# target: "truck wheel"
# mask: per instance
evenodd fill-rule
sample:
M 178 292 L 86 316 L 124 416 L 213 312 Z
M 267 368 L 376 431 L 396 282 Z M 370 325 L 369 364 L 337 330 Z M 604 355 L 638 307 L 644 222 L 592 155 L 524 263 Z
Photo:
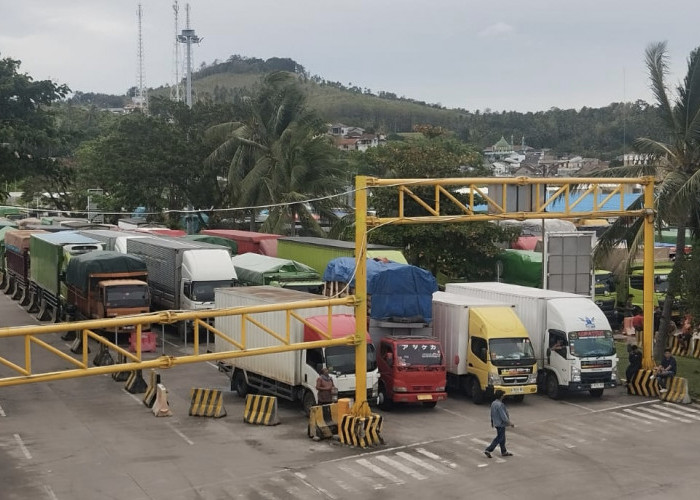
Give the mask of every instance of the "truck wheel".
M 552 373 L 548 373 L 546 381 L 547 395 L 552 399 L 556 400 L 561 397 L 561 393 L 556 375 Z
M 242 371 L 237 371 L 234 375 L 232 382 L 232 390 L 236 392 L 238 396 L 242 398 L 246 397 L 249 391 L 249 387 L 247 383 L 244 375 Z
M 605 389 L 590 389 L 589 392 L 590 396 L 594 398 L 601 398 L 603 394 L 604 390 Z
M 429 401 L 427 402 L 422 402 L 422 406 L 425 408 L 427 408 L 431 409 L 436 407 L 437 403 L 436 401 Z
M 393 401 L 388 397 L 386 388 L 384 384 L 380 382 L 379 387 L 378 405 L 380 409 L 387 411 L 391 410 L 393 405 Z
M 472 398 L 474 404 L 479 404 L 483 403 L 484 399 L 484 395 L 482 390 L 480 386 L 479 380 L 476 378 L 472 378 L 471 390 L 471 394 Z
M 302 398 L 302 406 L 304 411 L 307 416 L 309 416 L 311 407 L 316 405 L 316 401 L 314 396 L 312 392 L 306 389 Z
M 520 395 L 511 396 L 511 398 L 510 398 L 513 402 L 522 403 L 524 400 L 524 394 L 518 394 Z

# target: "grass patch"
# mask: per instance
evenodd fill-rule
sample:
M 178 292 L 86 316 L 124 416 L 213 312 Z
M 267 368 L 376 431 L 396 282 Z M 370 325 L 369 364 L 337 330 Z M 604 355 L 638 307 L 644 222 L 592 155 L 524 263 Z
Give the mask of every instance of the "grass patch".
M 678 375 L 687 379 L 688 381 L 689 394 L 694 398 L 700 398 L 700 359 L 678 356 L 674 356 L 677 362 L 678 371 Z M 617 366 L 618 376 L 620 379 L 624 378 L 626 369 L 629 363 L 628 360 L 627 343 L 618 341 L 616 343 L 617 354 L 620 360 Z

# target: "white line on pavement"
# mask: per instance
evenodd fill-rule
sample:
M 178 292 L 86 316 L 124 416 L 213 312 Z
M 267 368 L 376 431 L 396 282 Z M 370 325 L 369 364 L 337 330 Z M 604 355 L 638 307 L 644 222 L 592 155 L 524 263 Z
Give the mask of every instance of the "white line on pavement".
M 414 456 L 408 453 L 404 452 L 397 452 L 396 455 L 406 460 L 422 467 L 427 470 L 443 475 L 447 473 L 446 472 L 421 459 Z
M 673 407 L 665 406 L 659 404 L 653 405 L 654 407 L 667 412 L 671 412 L 682 416 L 686 418 L 690 418 L 696 420 L 700 420 L 700 417 L 693 414 L 686 413 L 682 410 Z
M 44 485 L 44 488 L 49 496 L 52 500 L 58 500 L 58 498 L 50 486 L 46 485 Z
M 0 405 L 0 417 L 6 417 L 6 415 L 4 411 Z
M 644 412 L 637 411 L 630 409 L 625 409 L 622 411 L 633 414 L 642 418 L 645 418 L 661 422 L 667 423 L 668 421 L 666 420 Z
M 326 490 L 322 488 L 315 486 L 307 481 L 306 482 L 306 477 L 303 473 L 295 472 L 294 474 L 298 479 L 298 480 L 311 489 L 322 494 L 326 496 L 332 500 L 338 497 L 336 497 Z
M 195 443 L 189 439 L 186 435 L 174 427 L 172 423 L 167 423 L 166 425 L 177 434 L 186 442 L 190 445 L 191 445 Z
M 33 459 L 31 454 L 25 445 L 19 434 L 15 433 L 14 437 L 25 457 L 29 460 Z
M 390 481 L 395 484 L 400 485 L 405 484 L 405 482 L 389 472 L 375 465 L 367 459 L 359 459 L 355 462 L 368 469 L 374 473 Z
M 377 460 L 381 461 L 410 476 L 418 480 L 422 480 L 427 479 L 427 475 L 426 477 L 414 469 L 404 465 L 398 461 L 384 455 L 379 455 L 381 456 L 377 456 Z
M 644 408 L 644 411 L 666 418 L 671 418 L 671 419 L 685 423 L 692 423 L 692 421 L 684 418 L 679 417 L 670 413 L 661 411 L 655 410 L 651 408 Z

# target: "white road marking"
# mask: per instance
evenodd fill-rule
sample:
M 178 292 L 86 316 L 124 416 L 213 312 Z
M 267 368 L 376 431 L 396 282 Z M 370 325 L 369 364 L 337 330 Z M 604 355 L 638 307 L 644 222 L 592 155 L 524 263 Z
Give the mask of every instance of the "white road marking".
M 125 389 L 123 389 L 124 394 L 125 393 L 133 399 L 138 403 L 143 405 L 143 401 L 135 395 L 130 393 Z
M 644 412 L 632 410 L 633 409 L 624 409 L 623 411 L 627 413 L 630 413 L 639 417 L 653 420 L 665 423 L 669 422 L 668 421 L 664 419 L 662 419 Z
M 219 366 L 211 362 L 206 362 L 206 364 L 207 364 L 218 370 L 219 370 Z
M 354 488 L 345 482 L 338 479 L 333 479 L 334 482 L 342 489 L 352 493 L 358 493 L 358 491 Z
M 31 454 L 25 445 L 19 434 L 15 433 L 14 437 L 24 455 L 26 459 L 30 460 L 32 459 L 32 455 Z
M 45 489 L 48 496 L 53 500 L 58 500 L 58 498 L 50 486 L 46 485 L 44 485 L 44 489 Z
M 590 412 L 594 412 L 597 411 L 593 409 L 585 406 L 573 403 L 566 401 L 560 401 L 560 403 L 566 404 L 572 406 L 583 409 Z
M 417 471 L 391 458 L 384 455 L 376 456 L 377 460 L 381 461 L 410 476 L 418 480 L 424 480 L 428 477 L 423 475 Z
M 422 467 L 427 470 L 443 475 L 447 473 L 446 472 L 421 459 L 414 456 L 408 453 L 404 452 L 399 452 L 395 454 L 406 460 Z
M 4 411 L 0 405 L 0 417 L 6 417 L 6 415 Z
M 649 425 L 653 425 L 651 424 L 653 423 L 648 420 L 630 415 L 626 413 L 616 412 L 613 417 L 613 414 L 610 414 L 610 417 L 613 418 L 622 417 L 633 420 L 633 421 L 643 423 Z
M 666 418 L 671 418 L 671 419 L 685 423 L 692 423 L 692 421 L 687 419 L 683 418 L 677 416 L 664 411 L 661 411 L 655 410 L 651 408 L 644 408 L 644 411 Z
M 700 417 L 693 414 L 689 414 L 685 412 L 682 410 L 672 407 L 657 404 L 652 406 L 654 406 L 654 407 L 665 411 L 674 413 L 680 415 L 684 417 L 689 418 L 696 420 L 700 420 Z
M 276 476 L 270 477 L 270 481 L 279 484 L 284 488 L 287 493 L 293 497 L 301 499 L 305 499 L 309 496 L 304 493 L 298 488 L 294 486 L 289 486 L 286 484 L 287 482 L 284 478 Z
M 489 446 L 490 444 L 491 443 L 477 438 L 471 438 L 472 441 L 483 446 L 485 448 Z M 494 449 L 494 452 L 492 452 L 492 456 L 495 462 L 499 463 L 503 463 L 507 461 L 497 456 L 497 453 Z M 480 453 L 479 454 L 483 455 L 483 449 L 482 451 L 477 451 Z
M 339 465 L 338 468 L 347 474 L 353 477 L 358 480 L 365 482 L 371 485 L 374 489 L 378 490 L 383 489 L 386 487 L 382 483 L 374 481 L 367 477 L 362 475 L 356 471 L 352 468 L 344 465 Z
M 461 418 L 466 418 L 464 414 L 453 411 L 445 408 L 439 407 L 442 411 L 446 412 L 455 416 L 457 416 Z
M 562 435 L 570 439 L 579 443 L 586 443 L 587 440 L 579 437 L 575 437 L 570 435 L 573 431 L 575 433 L 580 431 L 574 430 L 570 427 L 562 425 L 563 424 L 556 422 L 558 423 L 552 423 L 549 425 L 559 427 L 559 429 L 564 431 Z
M 356 463 L 370 470 L 374 473 L 390 481 L 395 484 L 400 485 L 405 484 L 405 482 L 389 472 L 375 465 L 367 459 L 357 459 Z
M 299 472 L 295 472 L 294 474 L 298 479 L 300 481 L 305 485 L 311 489 L 324 495 L 333 500 L 337 498 L 325 489 L 318 487 L 310 483 L 306 479 L 306 475 Z
M 457 469 L 457 464 L 445 459 L 423 448 L 416 448 L 416 452 L 417 452 L 427 457 L 440 462 L 449 467 L 453 469 Z
M 690 406 L 686 406 L 683 407 L 685 411 L 693 413 L 700 413 L 700 410 L 694 409 L 691 407 L 696 405 L 692 405 Z M 678 407 L 678 405 L 674 403 L 666 402 L 664 404 L 665 406 L 674 407 Z
M 172 423 L 167 423 L 166 425 L 183 439 L 184 441 L 190 445 L 194 445 L 194 442 L 189 439 L 186 435 L 179 430 L 174 427 Z

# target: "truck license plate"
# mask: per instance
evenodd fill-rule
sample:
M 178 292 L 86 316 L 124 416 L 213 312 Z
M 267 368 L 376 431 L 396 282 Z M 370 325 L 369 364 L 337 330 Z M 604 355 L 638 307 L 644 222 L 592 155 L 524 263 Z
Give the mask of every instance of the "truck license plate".
M 426 395 L 417 395 L 417 400 L 421 401 L 424 400 L 432 400 L 432 395 L 428 395 L 430 394 Z
M 512 387 L 510 393 L 513 394 L 519 394 L 523 393 L 523 388 L 521 387 Z
M 604 388 L 604 383 L 595 383 L 591 384 L 591 389 L 597 389 Z

